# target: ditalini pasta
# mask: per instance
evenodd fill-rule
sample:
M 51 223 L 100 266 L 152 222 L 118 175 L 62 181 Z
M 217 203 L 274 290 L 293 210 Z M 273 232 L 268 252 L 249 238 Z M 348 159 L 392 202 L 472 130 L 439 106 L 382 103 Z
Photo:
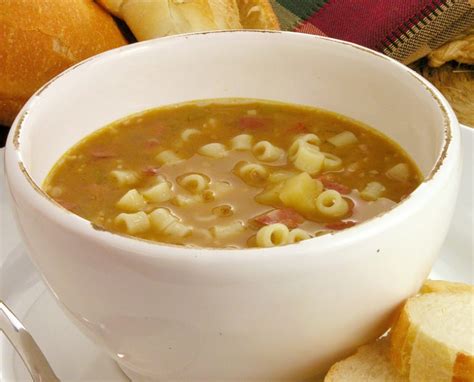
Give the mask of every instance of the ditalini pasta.
M 136 184 L 139 180 L 139 176 L 134 171 L 124 170 L 114 170 L 110 172 L 111 177 L 121 186 L 130 186 Z
M 186 142 L 190 141 L 194 137 L 202 134 L 200 130 L 195 128 L 189 128 L 182 131 L 180 136 L 183 141 Z
M 245 230 L 244 224 L 240 221 L 236 221 L 230 224 L 222 225 L 216 225 L 210 228 L 211 235 L 218 240 L 224 240 L 237 235 L 241 233 Z
M 225 145 L 221 143 L 210 143 L 201 147 L 198 151 L 199 154 L 209 157 L 214 158 L 222 158 L 228 155 L 228 150 L 227 150 Z
M 51 171 L 44 184 L 44 190 L 61 206 L 94 223 L 94 227 L 151 241 L 195 247 L 231 248 L 276 247 L 311 240 L 325 233 L 346 228 L 374 216 L 398 203 L 420 184 L 421 176 L 416 166 L 403 150 L 390 140 L 358 123 L 336 114 L 313 108 L 262 101 L 228 100 L 212 100 L 171 106 L 145 112 L 139 117 L 121 120 L 94 133 L 69 150 Z
M 143 197 L 136 189 L 132 189 L 127 192 L 117 203 L 117 207 L 121 209 L 126 211 L 133 212 L 139 211 L 145 209 L 147 203 Z
M 288 235 L 288 243 L 297 243 L 301 241 L 310 239 L 311 235 L 306 231 L 302 229 L 297 228 L 291 230 Z
M 315 134 L 303 134 L 305 135 L 298 136 L 296 140 L 302 141 L 310 144 L 315 146 L 319 146 L 321 143 L 321 141 L 319 137 Z
M 180 222 L 176 221 L 174 222 L 173 222 L 163 230 L 163 233 L 169 236 L 171 236 L 175 238 L 183 238 L 190 235 L 192 232 L 192 227 L 187 226 Z
M 256 242 L 257 246 L 262 247 L 268 247 L 279 246 L 283 245 L 288 244 L 289 230 L 287 226 L 281 223 L 274 223 L 265 226 L 259 229 L 256 235 Z
M 253 136 L 248 134 L 239 134 L 231 139 L 231 148 L 234 150 L 238 150 L 242 151 L 251 150 L 252 148 Z
M 156 232 L 160 233 L 164 232 L 167 227 L 173 223 L 178 222 L 178 218 L 171 213 L 168 209 L 164 208 L 157 208 L 149 214 L 149 218 L 152 227 Z
M 261 141 L 253 146 L 252 151 L 256 158 L 261 161 L 268 162 L 272 162 L 276 161 L 281 158 L 284 152 L 281 148 L 275 146 L 268 141 Z
M 169 164 L 173 164 L 181 161 L 181 159 L 176 153 L 171 150 L 165 150 L 158 154 L 155 158 L 158 163 L 162 165 Z
M 208 186 L 210 181 L 208 177 L 204 175 L 196 173 L 188 174 L 178 178 L 178 184 L 192 193 L 198 194 L 203 192 Z
M 125 227 L 125 231 L 129 234 L 133 235 L 142 233 L 147 232 L 150 228 L 150 222 L 148 217 L 146 213 L 142 211 L 134 213 L 120 213 L 114 220 L 116 225 Z
M 311 175 L 315 175 L 321 172 L 324 164 L 325 159 L 325 155 L 321 153 L 318 147 L 310 144 L 302 140 L 296 140 L 290 148 L 289 153 L 289 160 L 293 163 L 294 167 L 298 169 Z
M 199 195 L 195 195 L 177 194 L 170 202 L 176 206 L 184 208 L 187 207 L 191 207 L 199 204 L 203 202 L 204 201 L 203 196 Z
M 317 211 L 324 216 L 332 218 L 338 218 L 343 216 L 347 214 L 349 210 L 349 206 L 348 202 L 344 199 L 338 191 L 332 190 L 327 190 L 319 194 L 317 198 L 315 203 Z
M 359 141 L 358 140 L 355 134 L 350 131 L 344 131 L 328 139 L 328 142 L 339 148 L 340 147 L 342 147 L 357 143 Z
M 242 180 L 247 183 L 251 185 L 256 185 L 263 182 L 268 178 L 269 174 L 267 169 L 262 165 L 254 163 L 244 163 L 238 167 L 238 173 Z
M 342 165 L 342 159 L 333 154 L 327 153 L 323 153 L 324 155 L 323 166 L 323 170 L 328 170 L 328 171 L 341 169 Z
M 381 183 L 377 182 L 369 182 L 365 187 L 360 193 L 360 197 L 365 200 L 372 201 L 374 201 L 380 198 L 383 194 L 386 189 Z
M 142 194 L 145 199 L 150 202 L 157 203 L 161 203 L 169 201 L 173 196 L 173 192 L 168 182 L 162 182 L 142 191 Z
M 386 176 L 392 179 L 402 182 L 404 182 L 408 180 L 410 176 L 410 170 L 409 166 L 405 163 L 399 163 L 386 171 Z

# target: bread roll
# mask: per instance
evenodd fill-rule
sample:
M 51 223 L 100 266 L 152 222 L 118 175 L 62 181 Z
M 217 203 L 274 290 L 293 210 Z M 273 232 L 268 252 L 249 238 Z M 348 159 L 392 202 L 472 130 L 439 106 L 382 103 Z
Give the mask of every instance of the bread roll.
M 472 27 L 459 36 L 448 42 L 436 49 L 428 55 L 428 61 L 430 66 L 435 67 L 439 67 L 447 62 L 454 60 L 460 63 L 474 65 L 474 25 Z
M 268 0 L 237 0 L 241 22 L 244 29 L 254 29 L 275 30 L 279 30 L 280 28 L 277 16 L 276 16 L 270 3 Z
M 237 6 L 234 0 L 192 0 L 188 1 L 174 0 L 170 1 L 166 0 L 157 0 L 153 1 L 145 0 L 125 0 L 122 4 L 120 11 L 122 17 L 138 40 L 144 40 L 176 34 L 192 32 L 233 29 L 240 29 L 241 27 Z
M 47 81 L 68 67 L 86 58 L 106 50 L 126 44 L 126 41 L 110 15 L 91 0 L 0 0 L 0 124 L 10 125 L 21 107 L 31 95 Z
M 123 18 L 138 40 L 144 40 L 181 33 L 218 30 L 245 29 L 279 29 L 278 20 L 268 0 L 152 0 L 99 0 L 112 12 Z
M 95 0 L 100 4 L 104 7 L 104 8 L 115 16 L 121 18 L 120 9 L 122 4 L 124 0 Z
M 459 67 L 459 65 L 448 63 L 438 68 L 433 68 L 426 66 L 419 70 L 423 76 L 441 91 L 453 108 L 460 122 L 469 126 L 474 127 L 474 70 L 470 67 Z

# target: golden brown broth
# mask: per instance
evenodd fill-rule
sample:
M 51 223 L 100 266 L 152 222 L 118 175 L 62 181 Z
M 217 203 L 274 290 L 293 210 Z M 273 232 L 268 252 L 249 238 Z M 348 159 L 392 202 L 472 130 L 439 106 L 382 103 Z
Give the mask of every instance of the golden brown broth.
M 316 133 L 322 140 L 321 151 L 335 154 L 343 160 L 343 166 L 340 170 L 317 174 L 353 190 L 344 197 L 352 201 L 354 208 L 351 213 L 336 221 L 313 216 L 298 227 L 314 235 L 345 227 L 344 222 L 361 222 L 389 209 L 410 193 L 419 185 L 421 177 L 416 165 L 398 145 L 376 131 L 335 113 L 312 108 L 261 101 L 241 101 L 224 100 L 184 104 L 151 110 L 114 123 L 90 135 L 69 150 L 53 168 L 45 182 L 44 188 L 56 201 L 76 214 L 110 231 L 126 233 L 125 227 L 114 223 L 115 217 L 123 211 L 115 206 L 117 202 L 131 187 L 141 191 L 156 183 L 155 171 L 173 183 L 173 191 L 178 194 L 191 195 L 175 182 L 180 175 L 195 172 L 205 174 L 211 179 L 211 185 L 218 181 L 228 182 L 233 188 L 220 199 L 187 207 L 179 207 L 169 202 L 147 205 L 145 212 L 149 212 L 158 207 L 167 207 L 187 225 L 200 228 L 201 234 L 196 231 L 184 238 L 172 238 L 151 230 L 134 236 L 156 241 L 207 247 L 247 247 L 255 244 L 254 237 L 259 226 L 251 219 L 274 208 L 256 202 L 255 198 L 264 188 L 249 186 L 233 172 L 237 162 L 244 161 L 264 164 L 270 171 L 283 169 L 298 171 L 284 157 L 277 162 L 269 163 L 259 162 L 250 151 L 230 151 L 228 157 L 215 159 L 202 156 L 196 152 L 203 145 L 215 141 L 229 145 L 230 139 L 239 134 L 252 134 L 255 142 L 266 140 L 287 151 L 293 140 L 299 133 Z M 211 239 L 201 232 L 215 225 L 227 224 L 239 220 L 247 226 L 243 233 L 222 241 Z M 362 200 L 357 193 L 373 180 L 382 183 L 386 188 L 382 198 L 369 202 Z M 132 186 L 120 186 L 110 177 L 110 172 L 119 168 L 137 172 L 140 176 L 138 183 Z M 358 137 L 358 143 L 342 148 L 335 147 L 325 140 L 344 131 L 351 131 Z M 410 169 L 410 179 L 402 182 L 388 178 L 384 173 L 398 163 L 406 163 Z M 174 164 L 159 166 L 155 158 L 163 150 L 172 150 L 187 160 Z M 182 142 L 180 133 L 187 128 L 198 128 L 203 134 L 193 136 L 189 143 Z M 212 213 L 221 205 L 233 206 L 230 216 L 217 217 Z M 247 115 L 249 110 L 257 112 L 256 116 Z

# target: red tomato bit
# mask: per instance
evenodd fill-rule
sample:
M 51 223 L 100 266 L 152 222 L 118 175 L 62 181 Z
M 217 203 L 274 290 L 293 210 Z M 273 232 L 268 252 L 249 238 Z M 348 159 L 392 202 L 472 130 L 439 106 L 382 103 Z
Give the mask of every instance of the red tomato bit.
M 352 191 L 351 190 L 350 188 L 344 185 L 330 180 L 326 176 L 322 176 L 318 179 L 323 183 L 324 188 L 333 190 L 337 191 L 341 194 L 348 194 Z
M 349 228 L 357 224 L 355 221 L 341 221 L 339 222 L 332 223 L 326 224 L 326 226 L 325 227 L 332 230 L 343 230 L 347 228 Z
M 288 132 L 297 134 L 308 133 L 309 131 L 303 122 L 298 122 L 293 126 L 288 129 Z
M 109 150 L 105 149 L 98 148 L 91 151 L 91 156 L 95 159 L 102 159 L 113 158 L 117 156 L 115 153 Z
M 143 174 L 149 176 L 157 175 L 159 172 L 159 168 L 154 167 L 150 166 L 146 166 L 142 171 Z
M 75 209 L 78 205 L 79 204 L 70 201 L 66 201 L 61 199 L 56 199 L 54 200 L 64 208 L 71 211 Z
M 259 223 L 264 225 L 268 225 L 276 223 L 281 223 L 285 225 L 290 228 L 296 228 L 306 220 L 294 210 L 290 208 L 285 208 L 283 209 L 276 209 L 268 212 L 262 215 L 256 217 L 254 220 Z
M 239 119 L 238 123 L 239 127 L 243 129 L 254 130 L 259 129 L 265 127 L 267 121 L 264 118 L 256 116 L 244 116 Z

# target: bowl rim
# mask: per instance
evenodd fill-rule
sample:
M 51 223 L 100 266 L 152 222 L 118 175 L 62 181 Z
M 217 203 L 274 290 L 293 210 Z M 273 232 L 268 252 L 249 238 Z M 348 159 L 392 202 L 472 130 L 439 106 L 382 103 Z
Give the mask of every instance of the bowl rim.
M 221 256 L 226 259 L 231 255 L 245 258 L 254 255 L 262 256 L 266 254 L 272 257 L 289 255 L 293 256 L 299 252 L 315 251 L 315 244 L 323 252 L 329 248 L 334 249 L 344 246 L 351 242 L 363 240 L 404 220 L 418 208 L 419 196 L 431 191 L 428 185 L 438 178 L 440 170 L 445 167 L 448 152 L 452 150 L 454 142 L 459 146 L 459 123 L 449 103 L 435 87 L 420 75 L 405 65 L 381 53 L 354 43 L 324 36 L 285 31 L 253 30 L 223 30 L 198 32 L 168 36 L 127 45 L 104 52 L 84 60 L 70 67 L 53 78 L 36 91 L 25 104 L 15 119 L 8 135 L 5 153 L 5 172 L 7 180 L 14 177 L 8 173 L 10 168 L 15 170 L 7 164 L 9 157 L 19 168 L 22 179 L 30 186 L 24 191 L 34 204 L 43 204 L 38 206 L 42 213 L 59 225 L 81 237 L 96 241 L 114 248 L 132 252 L 135 256 L 156 257 L 164 250 L 168 256 L 194 256 L 200 252 L 198 257 L 203 258 Z M 260 35 L 264 34 L 288 36 L 290 38 L 307 39 L 309 43 L 315 40 L 326 40 L 332 44 L 347 46 L 359 51 L 370 54 L 410 74 L 431 96 L 437 104 L 442 114 L 444 127 L 442 147 L 435 164 L 419 186 L 406 198 L 387 211 L 347 229 L 307 240 L 299 243 L 276 247 L 264 248 L 225 248 L 191 247 L 151 241 L 119 233 L 111 232 L 96 226 L 89 221 L 65 209 L 48 196 L 31 176 L 23 162 L 21 152 L 21 131 L 27 123 L 29 113 L 34 109 L 34 101 L 47 89 L 61 78 L 83 66 L 92 64 L 96 61 L 126 52 L 144 49 L 150 49 L 154 46 L 172 40 L 184 40 L 209 36 L 243 34 L 241 33 Z M 378 223 L 379 219 L 384 219 L 385 224 Z M 338 240 L 332 239 L 336 234 Z

